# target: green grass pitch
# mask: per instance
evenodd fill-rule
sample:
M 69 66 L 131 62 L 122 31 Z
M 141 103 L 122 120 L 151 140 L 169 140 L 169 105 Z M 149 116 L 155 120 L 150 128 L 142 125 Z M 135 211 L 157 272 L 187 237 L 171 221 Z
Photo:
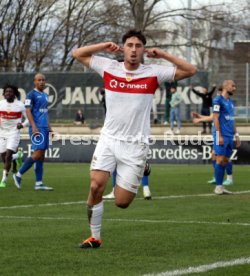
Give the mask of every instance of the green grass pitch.
M 59 164 L 45 163 L 44 183 L 55 188 L 53 192 L 34 191 L 34 173 L 32 169 L 23 177 L 23 185 L 22 190 L 17 190 L 10 174 L 7 187 L 0 189 L 0 275 L 83 275 L 98 276 L 107 275 L 120 276 L 143 275 L 147 274 L 154 275 L 186 275 L 189 267 L 198 267 L 202 265 L 208 265 L 219 262 L 231 262 L 236 259 L 250 260 L 250 166 L 234 166 L 234 185 L 227 188 L 235 192 L 240 192 L 233 195 L 217 196 L 213 194 L 214 186 L 206 183 L 212 176 L 212 169 L 210 165 L 152 165 L 152 172 L 149 178 L 153 199 L 149 201 L 143 200 L 141 188 L 137 197 L 128 209 L 124 210 L 115 207 L 113 201 L 106 201 L 104 205 L 104 213 L 102 230 L 103 248 L 94 250 L 82 250 L 78 248 L 78 242 L 90 236 L 86 212 L 86 202 L 89 186 L 89 164 Z M 188 275 L 250 275 L 250 266 L 249 262 L 245 264 L 232 266 L 228 265 L 204 272 L 196 273 L 192 272 Z M 172 271 L 184 269 L 184 274 L 173 274 Z M 111 184 L 109 184 L 105 192 L 111 191 Z

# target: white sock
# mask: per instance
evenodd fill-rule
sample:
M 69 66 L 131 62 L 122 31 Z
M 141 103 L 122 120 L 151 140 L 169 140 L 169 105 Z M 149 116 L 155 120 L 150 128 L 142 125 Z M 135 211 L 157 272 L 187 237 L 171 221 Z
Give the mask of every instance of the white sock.
M 90 208 L 91 215 L 90 218 L 90 224 L 91 236 L 96 239 L 99 240 L 101 239 L 101 233 L 100 235 L 101 229 L 101 223 L 104 210 L 103 201 L 101 201 L 101 202 L 91 207 L 87 207 Z
M 149 186 L 143 186 L 143 191 L 146 193 L 150 194 L 150 191 Z
M 43 184 L 42 181 L 36 181 L 35 185 L 42 185 Z
M 7 170 L 3 170 L 3 173 L 2 182 L 6 182 L 8 177 L 8 173 Z
M 232 180 L 232 175 L 227 175 L 227 180 L 232 181 L 233 179 Z
M 16 174 L 16 176 L 20 177 L 21 179 L 22 175 L 19 173 L 19 170 Z
M 14 153 L 16 154 L 12 154 L 12 160 L 14 160 L 18 159 L 18 153 Z

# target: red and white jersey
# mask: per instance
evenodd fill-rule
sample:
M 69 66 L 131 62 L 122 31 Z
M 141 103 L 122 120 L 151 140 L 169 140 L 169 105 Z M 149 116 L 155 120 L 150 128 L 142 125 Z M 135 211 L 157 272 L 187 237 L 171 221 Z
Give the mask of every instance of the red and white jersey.
M 21 101 L 17 100 L 13 100 L 15 101 L 10 103 L 5 100 L 5 99 L 0 101 L 0 137 L 7 137 L 12 134 L 19 133 L 19 131 L 17 128 L 17 124 L 22 122 L 22 119 L 23 115 L 26 119 L 25 109 L 24 105 Z
M 148 65 L 141 64 L 137 70 L 130 71 L 126 69 L 123 62 L 119 62 L 115 60 L 97 56 L 92 56 L 90 64 L 90 67 L 98 73 L 104 80 L 106 103 L 107 110 L 104 125 L 102 131 L 103 134 L 120 140 L 135 141 L 140 141 L 148 143 L 148 138 L 150 134 L 150 114 L 152 106 L 153 95 L 160 84 L 165 81 L 172 82 L 174 79 L 176 67 L 172 67 L 154 64 Z

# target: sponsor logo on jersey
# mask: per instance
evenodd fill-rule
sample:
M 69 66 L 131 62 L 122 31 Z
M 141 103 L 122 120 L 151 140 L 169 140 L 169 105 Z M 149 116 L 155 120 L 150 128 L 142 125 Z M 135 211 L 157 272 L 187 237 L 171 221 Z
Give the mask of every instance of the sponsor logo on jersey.
M 124 93 L 145 94 L 154 94 L 156 89 L 158 88 L 158 86 L 157 77 L 152 76 L 150 77 L 138 78 L 134 78 L 128 81 L 127 78 L 123 78 L 115 76 L 106 72 L 104 72 L 104 79 L 105 89 L 106 89 L 113 92 Z
M 2 119 L 13 120 L 17 119 L 22 118 L 22 112 L 18 112 L 4 111 L 0 111 L 0 116 Z

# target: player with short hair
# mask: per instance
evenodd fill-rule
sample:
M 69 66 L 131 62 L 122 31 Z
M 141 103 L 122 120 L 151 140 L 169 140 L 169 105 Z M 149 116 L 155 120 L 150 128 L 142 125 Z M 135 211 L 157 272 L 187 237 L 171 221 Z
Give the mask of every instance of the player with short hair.
M 45 77 L 42 73 L 37 73 L 34 78 L 34 82 L 35 88 L 28 93 L 25 101 L 26 113 L 29 120 L 30 124 L 29 132 L 31 140 L 33 152 L 30 158 L 29 156 L 17 173 L 13 175 L 13 177 L 15 184 L 18 189 L 21 189 L 21 182 L 22 176 L 25 172 L 31 168 L 35 162 L 35 169 L 36 181 L 34 189 L 36 190 L 51 191 L 54 189 L 45 185 L 44 185 L 42 180 L 43 176 L 43 165 L 45 156 L 45 152 L 49 145 L 49 132 L 52 132 L 49 122 L 48 111 L 48 95 L 44 92 L 45 84 Z
M 3 89 L 3 93 L 4 99 L 0 101 L 0 152 L 4 165 L 2 179 L 0 184 L 0 188 L 6 187 L 7 180 L 9 172 L 11 167 L 12 157 L 17 150 L 20 140 L 20 129 L 28 125 L 28 120 L 25 113 L 25 108 L 23 103 L 19 100 L 20 94 L 17 87 L 10 84 L 6 84 Z M 23 116 L 26 119 L 23 123 L 22 121 Z
M 103 213 L 103 203 L 102 196 L 109 178 L 113 171 L 117 168 L 117 184 L 115 188 L 115 204 L 121 208 L 127 208 L 135 197 L 143 175 L 146 159 L 148 152 L 148 138 L 150 134 L 150 113 L 152 105 L 153 96 L 159 85 L 165 81 L 179 80 L 191 76 L 196 73 L 197 69 L 192 65 L 158 48 L 145 49 L 146 39 L 142 32 L 134 30 L 130 30 L 122 37 L 123 48 L 113 42 L 105 42 L 82 47 L 73 51 L 73 56 L 81 63 L 97 72 L 104 80 L 107 111 L 103 128 L 92 159 L 90 177 L 90 188 L 87 205 L 87 210 L 91 233 L 91 237 L 79 244 L 81 248 L 98 248 L 102 245 L 101 236 L 101 224 Z M 174 64 L 173 67 L 153 64 L 147 65 L 141 63 L 145 52 L 149 58 L 163 59 Z M 123 52 L 124 56 L 124 62 L 120 62 L 112 59 L 95 55 L 99 52 L 116 53 Z
M 233 183 L 233 164 L 231 159 L 227 162 L 226 169 L 227 179 L 224 180 L 223 185 L 232 185 Z M 195 123 L 195 124 L 203 122 L 212 122 L 213 120 L 213 114 L 212 114 L 208 116 L 202 115 L 198 113 L 192 111 L 193 123 Z M 208 181 L 208 184 L 216 184 L 215 174 L 216 156 L 214 150 L 214 148 L 212 151 L 211 158 L 214 171 L 214 175 L 212 179 Z M 215 130 L 213 126 L 212 130 L 213 128 L 213 137 L 215 137 Z
M 221 95 L 217 96 L 213 101 L 213 118 L 215 131 L 214 140 L 214 149 L 216 156 L 215 173 L 216 183 L 215 194 L 221 195 L 222 194 L 231 194 L 232 192 L 228 191 L 222 186 L 225 172 L 225 168 L 231 156 L 234 144 L 234 135 L 236 139 L 236 147 L 238 148 L 241 144 L 239 136 L 236 129 L 234 118 L 234 103 L 231 98 L 235 92 L 236 88 L 235 83 L 231 80 L 226 80 L 223 82 Z

